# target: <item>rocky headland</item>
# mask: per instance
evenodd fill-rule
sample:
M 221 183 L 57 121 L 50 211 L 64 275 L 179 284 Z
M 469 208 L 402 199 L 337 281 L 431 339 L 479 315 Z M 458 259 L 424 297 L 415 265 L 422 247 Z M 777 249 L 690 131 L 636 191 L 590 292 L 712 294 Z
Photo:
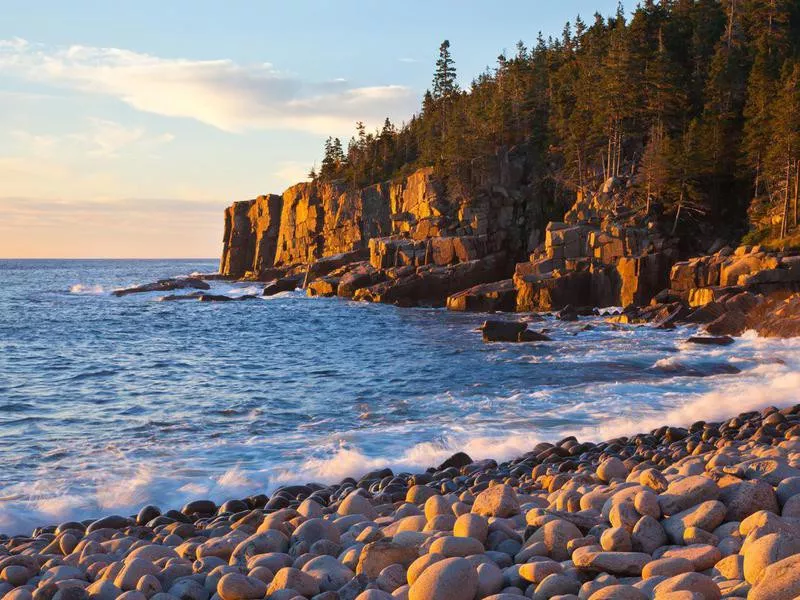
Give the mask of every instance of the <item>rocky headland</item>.
M 418 473 L 395 473 L 385 468 L 334 484 L 304 483 L 217 504 L 207 499 L 194 500 L 176 511 L 145 505 L 136 516 L 115 515 L 38 527 L 30 535 L 0 536 L 0 596 L 5 600 L 300 600 L 473 600 L 558 599 L 707 600 L 736 597 L 757 600 L 787 600 L 800 595 L 800 406 L 745 413 L 722 422 L 696 422 L 687 428 L 665 426 L 649 432 L 593 444 L 570 436 L 555 443 L 541 443 L 514 460 L 501 463 L 457 453 L 442 464 Z
M 300 288 L 312 296 L 332 296 L 404 306 L 440 306 L 457 311 L 514 312 L 558 312 L 568 318 L 594 308 L 619 307 L 624 311 L 615 320 L 630 323 L 650 321 L 663 328 L 682 323 L 701 325 L 712 335 L 738 335 L 750 328 L 762 335 L 788 337 L 800 334 L 800 253 L 767 251 L 758 246 L 728 246 L 723 239 L 708 241 L 708 253 L 697 255 L 685 250 L 685 242 L 665 231 L 659 205 L 637 206 L 627 178 L 609 178 L 596 192 L 582 192 L 560 222 L 546 220 L 546 208 L 526 183 L 529 166 L 524 146 L 499 153 L 483 171 L 492 175 L 472 184 L 470 193 L 450 191 L 431 168 L 421 169 L 404 179 L 355 190 L 340 182 L 313 181 L 292 186 L 282 196 L 271 195 L 233 204 L 225 212 L 225 229 L 220 270 L 221 277 L 265 282 L 264 296 Z

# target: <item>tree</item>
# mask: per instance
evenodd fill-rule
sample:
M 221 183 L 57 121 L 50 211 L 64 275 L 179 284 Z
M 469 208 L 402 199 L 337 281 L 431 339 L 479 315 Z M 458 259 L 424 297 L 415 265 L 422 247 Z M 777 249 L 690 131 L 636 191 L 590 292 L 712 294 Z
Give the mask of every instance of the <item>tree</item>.
M 450 44 L 449 40 L 444 40 L 440 46 L 439 53 L 439 57 L 436 64 L 432 87 L 432 95 L 434 100 L 448 99 L 458 92 L 459 88 L 456 79 L 456 72 L 455 63 L 450 53 Z
M 661 200 L 665 191 L 669 187 L 670 174 L 670 152 L 671 140 L 666 135 L 663 127 L 656 124 L 652 127 L 647 144 L 644 149 L 641 164 L 641 171 L 643 175 L 642 190 L 645 196 L 645 212 L 649 214 L 652 200 Z
M 771 147 L 767 156 L 768 164 L 767 171 L 773 182 L 774 203 L 780 205 L 781 239 L 787 236 L 790 218 L 790 199 L 797 194 L 792 192 L 796 187 L 796 181 L 797 163 L 800 158 L 800 61 L 787 61 L 777 97 L 773 107 L 772 117 L 773 131 L 771 138 Z
M 346 160 L 342 145 L 340 138 L 338 137 L 333 140 L 331 152 L 335 167 L 337 171 L 344 165 Z
M 668 160 L 670 174 L 668 180 L 669 205 L 674 212 L 673 223 L 671 230 L 672 235 L 676 234 L 681 218 L 687 216 L 699 217 L 708 214 L 707 197 L 701 185 L 702 180 L 708 167 L 697 140 L 702 136 L 701 126 L 698 120 L 692 120 L 679 138 L 679 142 L 670 144 Z
M 326 140 L 324 146 L 324 153 L 321 165 L 320 174 L 320 178 L 327 180 L 332 179 L 335 175 L 337 166 L 333 150 L 333 139 L 329 136 Z
M 666 209 L 664 227 L 685 233 L 726 236 L 744 232 L 749 220 L 756 230 L 767 220 L 783 221 L 784 236 L 796 221 L 791 209 L 800 183 L 800 162 L 794 148 L 797 119 L 790 76 L 800 55 L 800 5 L 797 0 L 641 0 L 629 21 L 621 7 L 609 17 L 598 14 L 585 23 L 579 16 L 555 38 L 537 37 L 533 47 L 519 41 L 514 52 L 502 52 L 495 65 L 477 74 L 466 91 L 459 89 L 449 40 L 441 44 L 430 91 L 426 92 L 419 111 L 401 126 L 387 120 L 372 133 L 360 121 L 344 155 L 339 140 L 329 137 L 318 177 L 324 180 L 340 179 L 356 188 L 407 175 L 421 167 L 433 166 L 453 197 L 480 193 L 487 182 L 484 171 L 495 168 L 497 156 L 512 149 L 524 165 L 525 197 L 543 217 L 560 218 L 578 190 L 594 190 L 610 175 L 629 180 L 621 196 L 635 207 L 656 201 Z

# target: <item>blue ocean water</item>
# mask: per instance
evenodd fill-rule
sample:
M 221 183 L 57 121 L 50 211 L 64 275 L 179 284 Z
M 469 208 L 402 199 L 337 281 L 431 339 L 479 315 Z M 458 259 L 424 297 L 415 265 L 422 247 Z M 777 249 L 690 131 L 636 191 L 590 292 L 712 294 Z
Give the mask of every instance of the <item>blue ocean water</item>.
M 694 331 L 684 328 L 666 332 L 643 326 L 610 325 L 599 317 L 566 324 L 549 317 L 530 326 L 549 330 L 554 342 L 538 344 L 484 344 L 474 330 L 487 316 L 309 298 L 298 292 L 234 303 L 158 302 L 158 292 L 113 298 L 111 290 L 171 276 L 216 270 L 216 261 L 190 260 L 148 261 L 3 260 L 0 265 L 0 533 L 20 533 L 36 525 L 112 513 L 130 513 L 147 502 L 170 508 L 200 496 L 220 500 L 268 491 L 284 482 L 331 481 L 384 465 L 411 470 L 435 465 L 459 449 L 477 458 L 509 458 L 529 450 L 536 442 L 575 433 L 585 439 L 603 439 L 659 426 L 720 418 L 749 409 L 800 402 L 800 342 L 761 339 L 748 335 L 727 348 L 693 347 L 682 342 Z M 258 285 L 212 281 L 213 292 L 234 295 L 261 292 Z

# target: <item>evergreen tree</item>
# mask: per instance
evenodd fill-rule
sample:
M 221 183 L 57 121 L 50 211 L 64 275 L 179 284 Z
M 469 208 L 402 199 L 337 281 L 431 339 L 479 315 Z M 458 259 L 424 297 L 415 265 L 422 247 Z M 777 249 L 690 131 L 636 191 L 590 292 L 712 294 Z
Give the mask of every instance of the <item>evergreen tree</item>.
M 781 223 L 780 238 L 786 237 L 791 222 L 790 205 L 792 198 L 796 207 L 797 201 L 797 165 L 800 158 L 800 61 L 790 61 L 785 65 L 778 95 L 773 106 L 771 146 L 767 156 L 767 172 L 773 182 L 771 204 Z M 793 220 L 796 222 L 797 209 L 795 207 Z
M 325 140 L 324 150 L 324 154 L 321 165 L 320 173 L 320 177 L 325 180 L 329 180 L 335 177 L 337 167 L 333 149 L 333 140 L 330 136 Z
M 456 72 L 455 63 L 450 52 L 450 44 L 449 40 L 444 40 L 440 46 L 439 53 L 439 57 L 436 64 L 432 87 L 432 95 L 435 100 L 448 99 L 458 92 L 458 85 L 456 79 Z
M 627 199 L 646 210 L 656 201 L 672 220 L 664 225 L 681 233 L 702 225 L 705 235 L 727 235 L 751 223 L 754 230 L 764 229 L 771 220 L 782 222 L 785 236 L 795 225 L 795 193 L 800 177 L 795 140 L 797 119 L 792 84 L 800 49 L 800 5 L 796 0 L 642 0 L 629 21 L 621 7 L 608 19 L 597 13 L 589 23 L 578 17 L 555 38 L 537 37 L 533 47 L 518 41 L 515 51 L 499 55 L 496 65 L 476 75 L 466 93 L 459 89 L 449 41 L 441 43 L 431 89 L 425 93 L 420 111 L 399 127 L 387 120 L 371 133 L 361 121 L 344 154 L 339 139 L 327 138 L 318 178 L 328 181 L 336 179 L 356 188 L 407 175 L 420 167 L 432 165 L 454 195 L 475 193 L 492 158 L 516 145 L 525 156 L 526 196 L 558 218 L 579 189 L 596 189 L 607 176 L 628 178 Z

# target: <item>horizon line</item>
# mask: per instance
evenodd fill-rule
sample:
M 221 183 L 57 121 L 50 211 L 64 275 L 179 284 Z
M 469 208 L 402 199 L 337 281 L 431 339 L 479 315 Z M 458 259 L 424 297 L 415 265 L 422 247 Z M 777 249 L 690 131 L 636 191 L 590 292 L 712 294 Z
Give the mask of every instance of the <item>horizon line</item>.
M 152 261 L 161 260 L 200 260 L 219 261 L 218 257 L 189 256 L 183 257 L 29 257 L 7 256 L 0 256 L 0 261 L 21 260 L 29 261 L 38 260 L 71 260 L 76 261 L 81 260 L 85 261 L 92 260 L 148 260 Z

